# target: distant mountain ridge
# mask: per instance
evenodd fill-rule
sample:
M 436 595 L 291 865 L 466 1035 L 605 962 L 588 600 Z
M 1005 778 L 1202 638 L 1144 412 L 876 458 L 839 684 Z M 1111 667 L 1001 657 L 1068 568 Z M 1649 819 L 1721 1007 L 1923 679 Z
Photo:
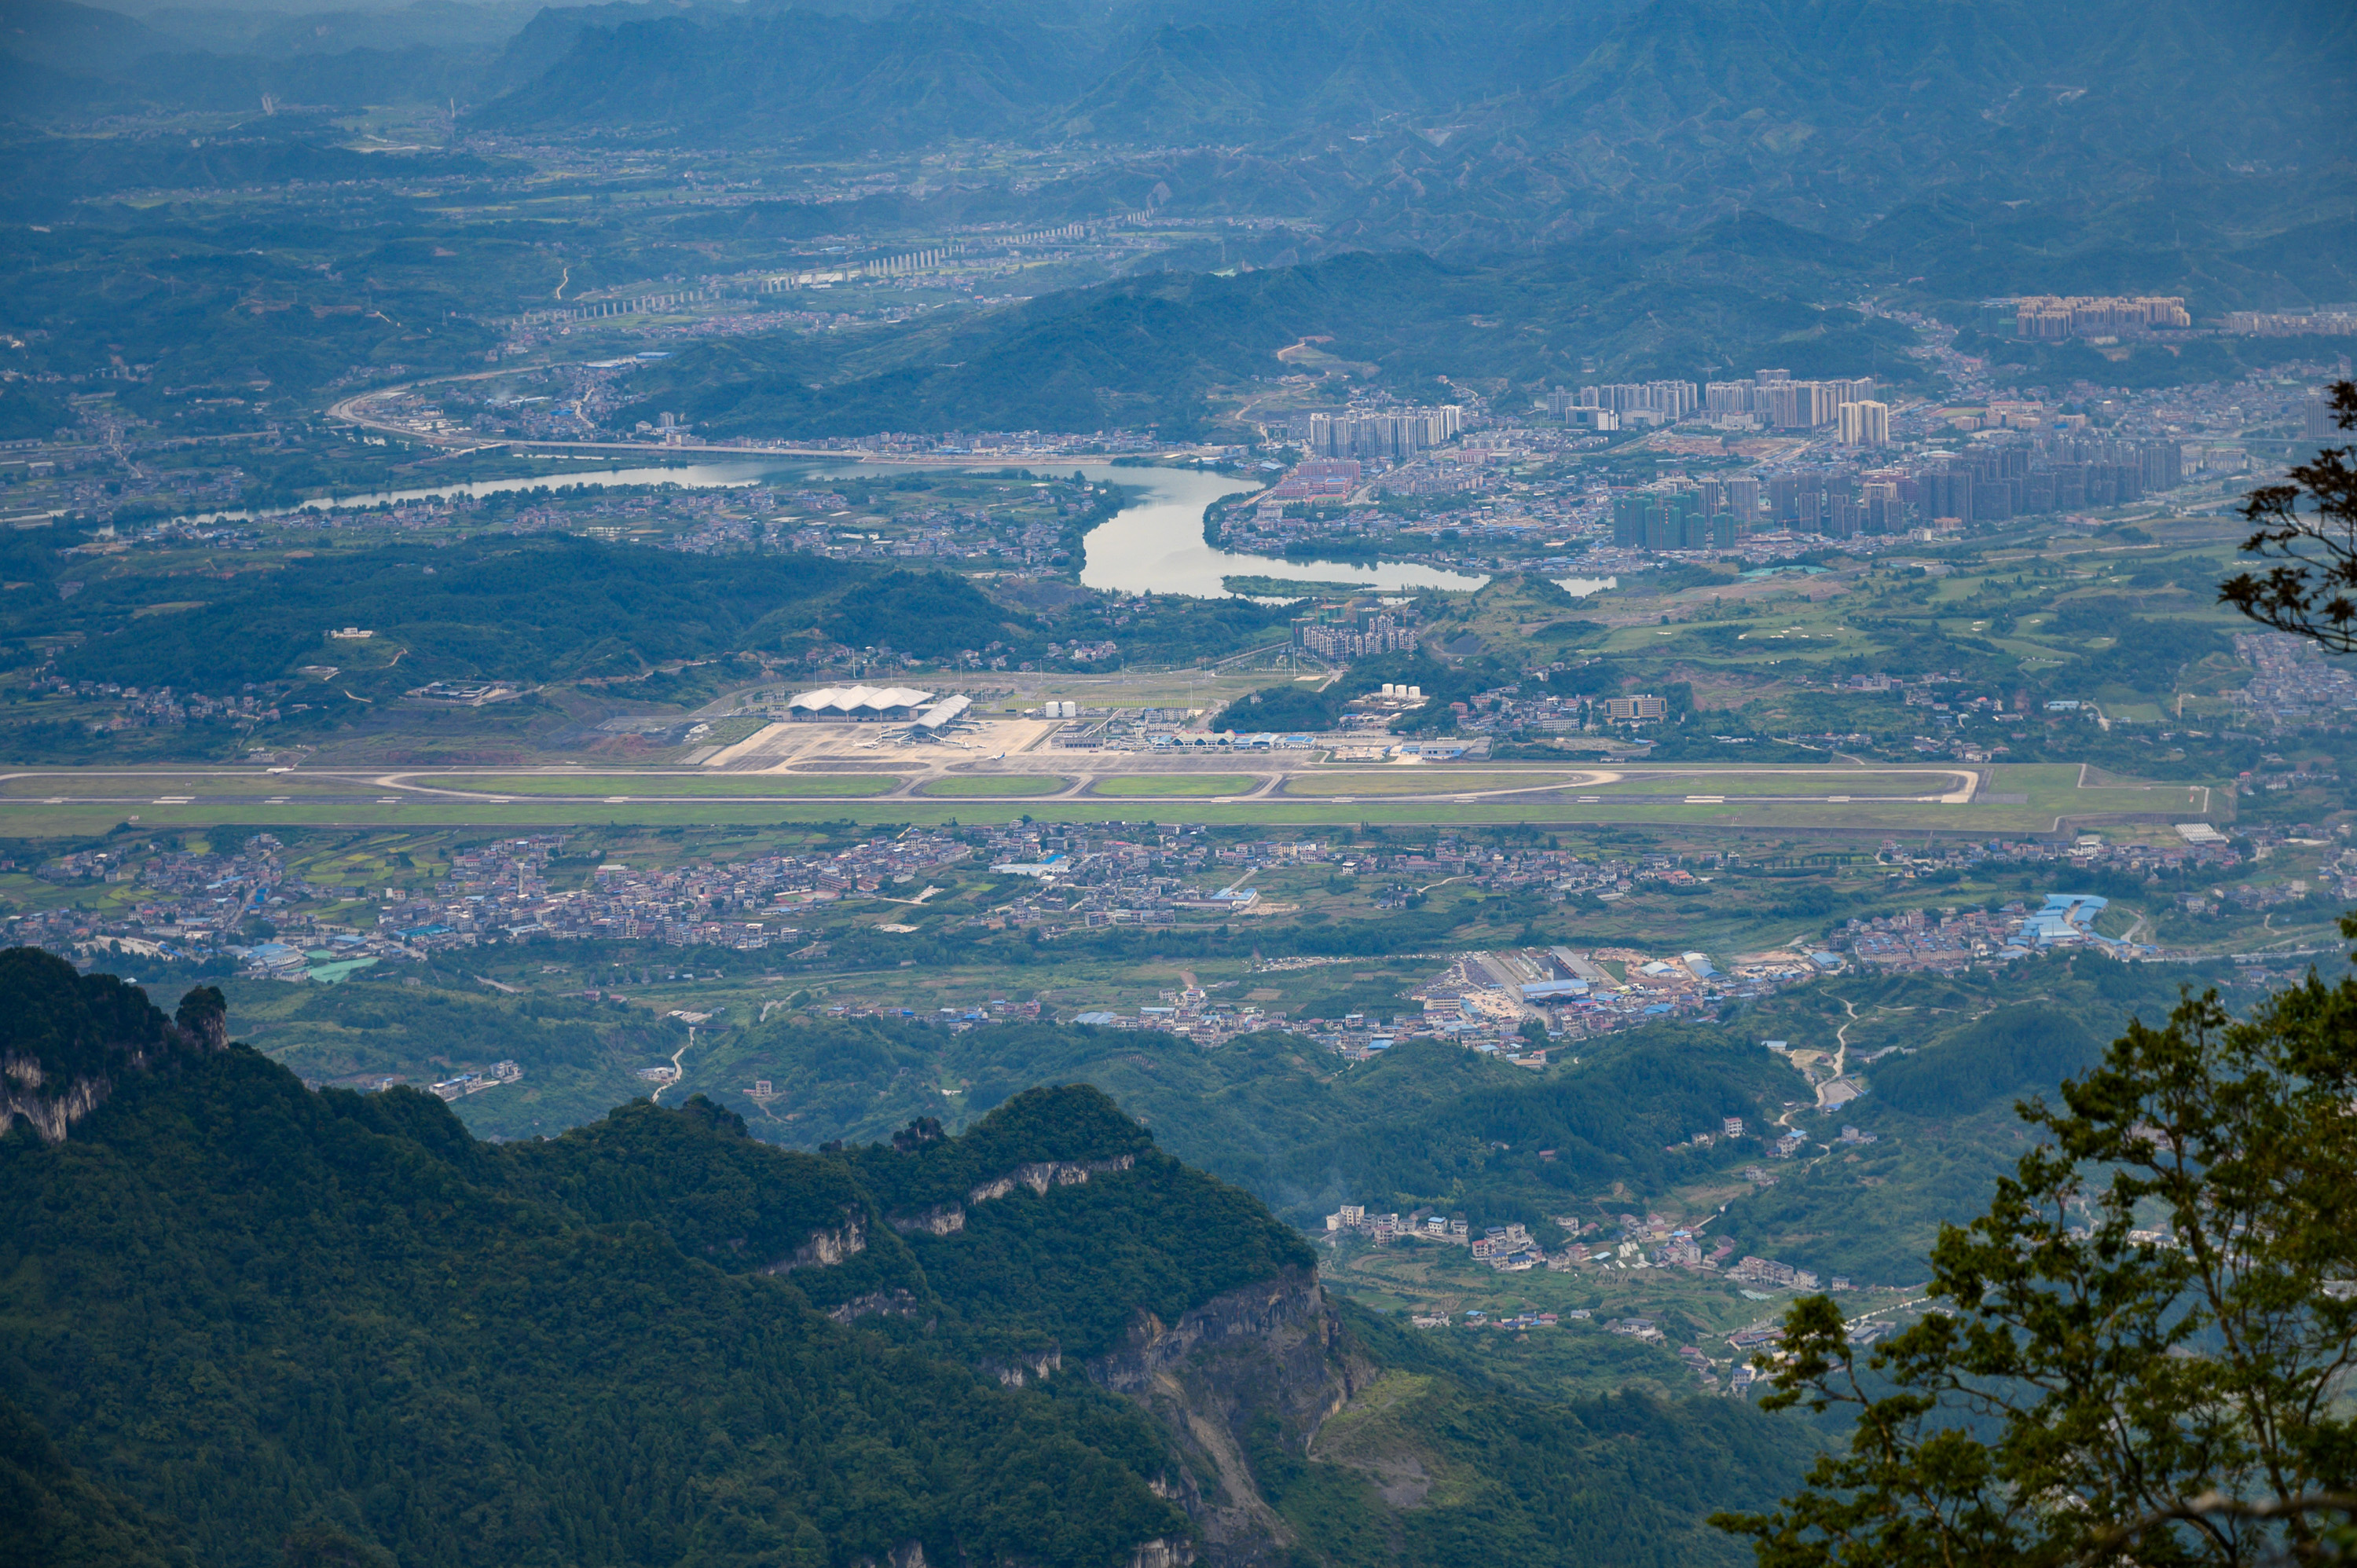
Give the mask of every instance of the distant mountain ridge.
M 854 148 L 920 145 L 948 136 L 997 136 L 1044 113 L 1072 84 L 1087 59 L 1084 42 L 1034 20 L 981 14 L 955 5 L 922 4 L 872 22 L 793 8 L 773 13 L 694 12 L 607 24 L 593 13 L 577 19 L 567 51 L 537 77 L 477 113 L 476 123 L 497 129 L 596 124 L 617 127 L 675 126 L 734 140 L 759 138 Z M 552 30 L 576 19 L 544 13 L 533 27 Z
M 1163 273 L 1060 294 L 877 344 L 864 359 L 830 359 L 804 334 L 751 335 L 694 347 L 630 379 L 638 403 L 623 419 L 681 409 L 712 435 L 834 435 L 870 431 L 1027 428 L 1080 431 L 1150 424 L 1170 437 L 1200 432 L 1209 390 L 1284 373 L 1276 351 L 1315 334 L 1338 359 L 1372 364 L 1394 390 L 1435 403 L 1456 400 L 1451 377 L 1491 391 L 1578 382 L 1583 366 L 1607 354 L 1631 372 L 1695 377 L 1712 366 L 1750 365 L 1763 354 L 1803 364 L 1811 374 L 1905 374 L 1910 329 L 1803 302 L 1810 288 L 1837 273 L 1805 258 L 1784 268 L 1770 288 L 1752 261 L 1760 249 L 1824 242 L 1763 218 L 1711 226 L 1687 266 L 1628 265 L 1568 248 L 1489 265 L 1448 265 L 1413 251 L 1345 252 L 1318 262 L 1230 275 Z
M 505 129 L 599 126 L 836 145 L 909 146 L 956 135 L 1177 147 L 1211 144 L 1275 151 L 1320 179 L 1340 232 L 1426 245 L 1457 234 L 1566 236 L 1636 216 L 1684 228 L 1749 208 L 1856 224 L 1942 186 L 1986 199 L 1992 179 L 2018 197 L 2158 186 L 2160 159 L 2189 155 L 2205 169 L 2324 167 L 2357 150 L 2357 19 L 2331 0 L 2274 0 L 2231 9 L 2195 0 L 1940 5 L 1924 0 L 1675 0 L 1571 10 L 1525 0 L 1492 0 L 1442 16 L 1399 0 L 1138 7 L 1076 19 L 1058 7 L 1014 5 L 972 12 L 926 0 L 870 22 L 701 8 L 673 21 L 590 25 L 595 13 L 544 12 L 535 27 L 580 16 L 582 31 L 542 77 L 479 111 L 479 123 Z
M 824 15 L 804 8 L 700 6 L 666 15 L 632 6 L 544 10 L 511 48 L 544 59 L 548 46 L 525 40 L 569 34 L 572 48 L 533 82 L 481 109 L 478 123 L 505 128 L 597 124 L 682 128 L 729 138 L 775 135 L 867 146 L 920 145 L 951 135 L 1032 140 L 1070 137 L 1160 145 L 1244 141 L 1429 113 L 1536 87 L 1598 38 L 1621 5 L 1567 11 L 1533 0 L 1481 0 L 1444 16 L 1404 0 L 1353 0 L 1343 5 L 1215 0 L 1174 7 L 1134 3 L 1089 12 L 1049 3 L 977 7 L 960 0 L 912 0 L 872 19 Z
M 1178 212 L 1295 213 L 1318 224 L 1323 249 L 1405 246 L 1460 255 L 1696 229 L 1753 211 L 1822 232 L 1860 237 L 1908 209 L 1945 203 L 2000 222 L 2025 208 L 2114 240 L 2147 207 L 2208 244 L 2248 240 L 2329 196 L 2327 174 L 2357 155 L 2357 14 L 2335 0 L 2070 0 L 1957 5 L 1937 0 L 1614 0 L 1581 8 L 1536 0 L 1476 0 L 1445 15 L 1404 1 L 1027 0 L 820 5 L 710 0 L 544 7 L 507 38 L 466 8 L 424 3 L 365 18 L 328 11 L 266 27 L 189 9 L 143 21 L 64 0 L 4 0 L 0 72 L 17 114 L 70 116 L 152 106 L 252 110 L 264 98 L 334 109 L 401 99 L 458 102 L 461 126 L 527 136 L 586 133 L 661 144 L 799 148 L 825 156 L 988 142 L 1103 148 L 1115 159 L 1037 194 L 1035 217 L 1103 217 L 1175 200 Z M 1210 179 L 1168 180 L 1164 169 L 1210 155 Z

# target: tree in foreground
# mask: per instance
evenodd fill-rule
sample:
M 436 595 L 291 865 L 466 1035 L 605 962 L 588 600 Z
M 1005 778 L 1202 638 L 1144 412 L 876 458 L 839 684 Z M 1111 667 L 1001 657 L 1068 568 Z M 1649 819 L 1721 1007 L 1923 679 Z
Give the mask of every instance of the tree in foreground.
M 2160 1030 L 2134 1022 L 2093 1072 L 2061 1086 L 2059 1110 L 2039 1101 L 2018 1108 L 2045 1136 L 1969 1228 L 1944 1227 L 1932 1255 L 1933 1311 L 1859 1361 L 1833 1301 L 1805 1297 L 1790 1311 L 1763 1408 L 1846 1409 L 1856 1418 L 1847 1446 L 1822 1455 L 1804 1490 L 1771 1515 L 1716 1517 L 1720 1527 L 1752 1539 L 1762 1568 L 2064 1565 L 2134 1568 L 2357 1561 L 2357 979 L 2329 986 L 2315 974 L 2237 1021 L 2212 993 L 2184 1001 Z M 2222 584 L 2221 598 L 2256 620 L 2341 652 L 2357 650 L 2357 470 L 2340 446 L 2249 498 L 2250 552 L 2277 564 Z M 2357 428 L 2357 384 L 2334 391 L 2340 427 Z
M 2243 512 L 2255 530 L 2243 546 L 2245 552 L 2276 563 L 2263 573 L 2242 572 L 2221 585 L 2221 598 L 2263 624 L 2312 639 L 2333 653 L 2357 652 L 2357 473 L 2350 446 L 2319 449 L 2313 460 L 2290 470 L 2287 483 L 2258 489 L 2248 497 Z M 2357 429 L 2357 385 L 2344 381 L 2332 389 L 2332 406 L 2341 430 Z
M 1792 1308 L 1764 1408 L 1850 1409 L 1857 1420 L 1847 1448 L 1823 1455 L 1803 1491 L 1776 1513 L 1713 1521 L 1754 1540 L 1762 1568 L 1840 1564 L 2254 1564 L 2273 1560 L 2336 1561 L 2357 1545 L 2347 1526 L 2357 1484 L 2357 1421 L 2346 1405 L 2357 1315 L 2357 980 L 2329 986 L 2315 976 L 2236 1021 L 2212 994 L 2187 1000 L 2161 1030 L 2133 1023 L 2095 1070 L 2020 1112 L 2047 1135 L 1968 1229 L 1945 1228 L 1932 1255 L 1931 1294 L 1949 1305 L 1878 1348 L 1861 1369 L 1831 1299 L 1810 1296 Z

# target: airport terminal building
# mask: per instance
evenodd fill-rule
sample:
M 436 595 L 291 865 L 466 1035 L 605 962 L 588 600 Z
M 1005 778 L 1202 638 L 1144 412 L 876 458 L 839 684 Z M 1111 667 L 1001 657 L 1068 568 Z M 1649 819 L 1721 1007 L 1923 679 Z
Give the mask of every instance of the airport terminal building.
M 792 717 L 798 720 L 881 722 L 909 722 L 935 702 L 935 693 L 910 688 L 855 685 L 822 688 L 794 695 L 788 705 Z

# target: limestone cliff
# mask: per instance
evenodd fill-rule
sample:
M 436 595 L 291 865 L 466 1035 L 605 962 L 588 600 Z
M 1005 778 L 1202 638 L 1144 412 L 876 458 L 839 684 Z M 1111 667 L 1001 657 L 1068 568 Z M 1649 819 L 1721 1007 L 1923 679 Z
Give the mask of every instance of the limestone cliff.
M 891 1218 L 890 1223 L 901 1232 L 948 1236 L 965 1229 L 966 1208 L 1003 1197 L 1023 1187 L 1042 1197 L 1052 1187 L 1086 1184 L 1092 1176 L 1129 1170 L 1135 1166 L 1135 1155 L 1127 1154 L 1097 1161 L 1055 1161 L 1028 1163 L 974 1187 L 966 1194 L 964 1205 L 938 1204 L 911 1216 Z
M 1138 1401 L 1156 1415 L 1177 1446 L 1186 1468 L 1158 1487 L 1188 1511 L 1201 1533 L 1201 1562 L 1221 1568 L 1288 1561 L 1296 1533 L 1265 1498 L 1248 1458 L 1247 1429 L 1274 1421 L 1279 1439 L 1298 1450 L 1374 1376 L 1374 1367 L 1347 1343 L 1333 1310 L 1313 1272 L 1288 1271 L 1270 1280 L 1229 1292 L 1167 1324 L 1140 1313 L 1124 1347 L 1089 1364 L 1086 1374 L 1099 1385 Z
M 67 961 L 36 948 L 0 950 L 0 985 L 14 1000 L 0 1019 L 0 1133 L 8 1131 L 20 1117 L 47 1143 L 62 1143 L 72 1126 L 102 1104 L 131 1076 L 167 1070 L 188 1057 L 221 1050 L 227 1045 L 224 998 L 215 987 L 197 987 L 182 999 L 176 1017 L 167 1017 L 139 990 L 110 975 L 82 976 Z

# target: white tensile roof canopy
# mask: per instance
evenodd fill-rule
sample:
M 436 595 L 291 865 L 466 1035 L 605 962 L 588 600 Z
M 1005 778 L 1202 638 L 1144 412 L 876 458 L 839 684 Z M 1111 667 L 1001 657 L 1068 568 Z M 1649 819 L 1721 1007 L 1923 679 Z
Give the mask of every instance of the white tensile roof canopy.
M 795 710 L 814 712 L 872 713 L 919 707 L 933 701 L 933 693 L 905 687 L 877 688 L 865 685 L 823 688 L 794 695 L 789 705 Z

